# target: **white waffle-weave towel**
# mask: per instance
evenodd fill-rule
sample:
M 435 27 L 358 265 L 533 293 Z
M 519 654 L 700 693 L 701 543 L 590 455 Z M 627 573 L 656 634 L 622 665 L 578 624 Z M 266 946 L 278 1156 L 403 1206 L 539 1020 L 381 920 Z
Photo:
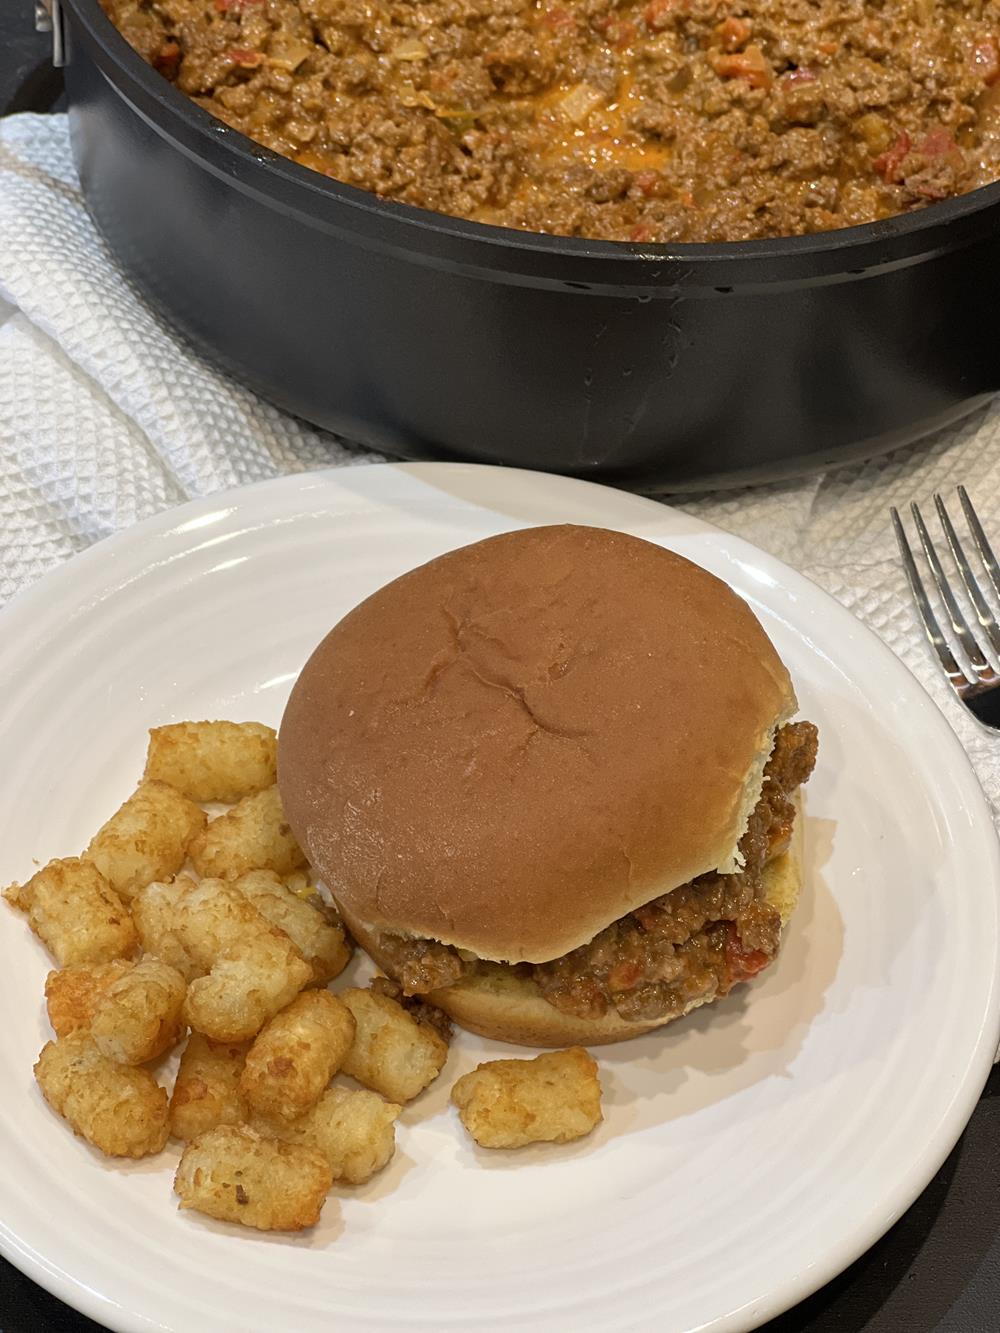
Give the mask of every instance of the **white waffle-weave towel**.
M 329 465 L 361 464 L 376 459 L 284 415 L 209 367 L 150 312 L 120 275 L 86 213 L 73 167 L 65 118 L 22 115 L 0 121 L 0 302 L 0 404 L 0 604 L 78 549 L 166 507 L 232 485 Z M 681 506 L 748 539 L 807 574 L 876 631 L 925 684 L 960 736 L 1000 818 L 1000 741 L 980 731 L 951 697 L 914 625 L 887 516 L 888 507 L 966 483 L 988 529 L 1000 536 L 1000 408 L 995 407 L 919 446 L 806 480 L 678 501 Z

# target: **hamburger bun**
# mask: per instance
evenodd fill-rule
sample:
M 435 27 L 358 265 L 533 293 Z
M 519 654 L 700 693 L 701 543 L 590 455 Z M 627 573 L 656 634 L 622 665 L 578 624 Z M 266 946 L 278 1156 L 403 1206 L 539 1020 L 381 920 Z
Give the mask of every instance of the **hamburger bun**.
M 307 662 L 290 696 L 278 738 L 278 779 L 286 815 L 301 846 L 365 947 L 376 957 L 380 931 L 442 941 L 494 962 L 545 962 L 588 942 L 610 922 L 705 872 L 740 868 L 738 843 L 758 796 L 776 730 L 797 707 L 788 673 L 750 608 L 717 577 L 662 547 L 615 531 L 569 525 L 514 531 L 453 551 L 398 578 L 367 598 L 332 629 Z M 511 1026 L 541 1042 L 594 1039 L 532 994 L 499 981 Z M 497 1007 L 487 986 L 456 987 L 443 1006 L 467 1027 L 500 1030 L 481 1013 Z M 644 1028 L 611 1019 L 606 1041 Z
M 612 1044 L 638 1036 L 683 1016 L 675 1013 L 652 1022 L 642 1023 L 626 1021 L 612 1008 L 601 1018 L 579 1018 L 556 1009 L 544 999 L 535 982 L 516 973 L 511 967 L 497 965 L 422 997 L 448 1013 L 461 1027 L 488 1038 L 523 1045 L 545 1047 Z M 765 896 L 786 924 L 798 900 L 802 885 L 802 857 L 801 800 L 796 796 L 796 816 L 790 848 L 767 865 L 763 875 Z M 379 947 L 378 934 L 344 908 L 344 921 L 359 944 L 384 971 L 391 971 Z M 712 1000 L 712 996 L 692 1001 L 685 1014 Z

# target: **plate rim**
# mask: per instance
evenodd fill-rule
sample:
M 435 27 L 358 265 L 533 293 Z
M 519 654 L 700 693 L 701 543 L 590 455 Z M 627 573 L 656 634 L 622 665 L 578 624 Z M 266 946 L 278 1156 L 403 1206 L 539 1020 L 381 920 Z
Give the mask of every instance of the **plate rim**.
M 971 805 L 994 886 L 1000 886 L 1000 840 L 991 809 L 969 757 L 944 712 L 905 662 L 867 625 L 809 577 L 744 538 L 657 499 L 583 479 L 525 469 L 463 462 L 384 463 L 334 466 L 281 475 L 187 499 L 107 536 L 43 573 L 0 609 L 0 634 L 41 609 L 52 592 L 83 568 L 98 567 L 138 541 L 169 533 L 182 524 L 217 509 L 238 510 L 249 497 L 276 490 L 293 492 L 319 488 L 342 479 L 344 473 L 402 473 L 431 481 L 445 475 L 497 475 L 506 480 L 554 484 L 622 497 L 654 514 L 683 523 L 687 533 L 724 536 L 731 557 L 762 559 L 782 572 L 786 592 L 797 583 L 812 598 L 831 606 L 844 624 L 891 669 L 900 669 L 932 715 L 942 744 L 950 751 L 949 766 L 956 779 L 960 773 L 963 799 Z M 994 968 L 972 1056 L 961 1080 L 955 1086 L 938 1128 L 903 1182 L 845 1238 L 828 1246 L 822 1260 L 746 1307 L 697 1327 L 719 1333 L 756 1328 L 792 1308 L 839 1275 L 881 1239 L 926 1188 L 959 1139 L 977 1105 L 1000 1043 L 1000 976 Z M 0 1217 L 0 1254 L 24 1275 L 72 1309 L 118 1333 L 146 1333 L 167 1328 L 154 1317 L 126 1310 L 70 1273 L 63 1273 L 14 1233 Z M 461 493 L 451 497 L 458 508 L 478 502 Z M 488 489 L 483 487 L 482 507 L 489 508 Z M 983 836 L 983 819 L 992 836 Z

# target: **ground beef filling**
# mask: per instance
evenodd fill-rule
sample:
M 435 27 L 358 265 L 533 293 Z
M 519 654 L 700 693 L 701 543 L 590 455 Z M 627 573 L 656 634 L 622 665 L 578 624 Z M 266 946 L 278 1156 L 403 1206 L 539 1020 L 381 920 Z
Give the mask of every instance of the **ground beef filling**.
M 432 1028 L 446 1043 L 450 1042 L 453 1030 L 450 1018 L 439 1008 L 420 999 L 418 995 L 405 993 L 401 984 L 385 976 L 376 976 L 370 983 L 371 990 L 397 1002 L 417 1023 Z
M 356 0 L 101 0 L 111 19 L 140 54 L 213 115 L 273 150 L 332 177 L 391 199 L 470 219 L 539 232 L 636 242 L 723 241 L 809 233 L 880 219 L 1000 178 L 1000 0 L 529 0 L 391 0 L 375 5 Z
M 628 1021 L 651 1021 L 683 1013 L 693 1002 L 725 995 L 734 985 L 758 973 L 776 957 L 782 925 L 778 913 L 764 898 L 762 874 L 767 862 L 788 848 L 795 814 L 791 797 L 812 772 L 817 750 L 817 730 L 812 723 L 800 722 L 779 729 L 765 775 L 761 796 L 739 845 L 745 862 L 740 874 L 709 873 L 648 903 L 610 925 L 587 944 L 549 963 L 519 965 L 519 970 L 535 981 L 545 999 L 557 1009 L 580 1018 L 600 1018 L 612 1008 Z M 423 994 L 473 974 L 481 964 L 446 945 L 431 940 L 410 940 L 384 933 L 379 944 L 406 994 Z

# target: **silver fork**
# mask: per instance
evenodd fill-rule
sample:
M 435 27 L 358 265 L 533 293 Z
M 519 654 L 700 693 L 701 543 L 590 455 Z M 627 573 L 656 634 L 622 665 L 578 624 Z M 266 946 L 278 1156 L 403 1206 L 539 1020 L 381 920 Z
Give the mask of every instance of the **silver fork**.
M 928 640 L 948 680 L 961 702 L 983 725 L 1000 731 L 1000 677 L 987 655 L 987 648 L 1000 661 L 1000 628 L 974 574 L 939 493 L 932 498 L 955 567 L 978 621 L 979 635 L 972 633 L 954 590 L 949 583 L 917 504 L 909 506 L 924 554 L 952 630 L 968 666 L 960 665 L 939 625 L 916 564 L 896 507 L 891 508 L 890 512 L 905 571 L 916 609 Z M 956 489 L 983 571 L 1000 601 L 1000 568 L 964 485 Z

